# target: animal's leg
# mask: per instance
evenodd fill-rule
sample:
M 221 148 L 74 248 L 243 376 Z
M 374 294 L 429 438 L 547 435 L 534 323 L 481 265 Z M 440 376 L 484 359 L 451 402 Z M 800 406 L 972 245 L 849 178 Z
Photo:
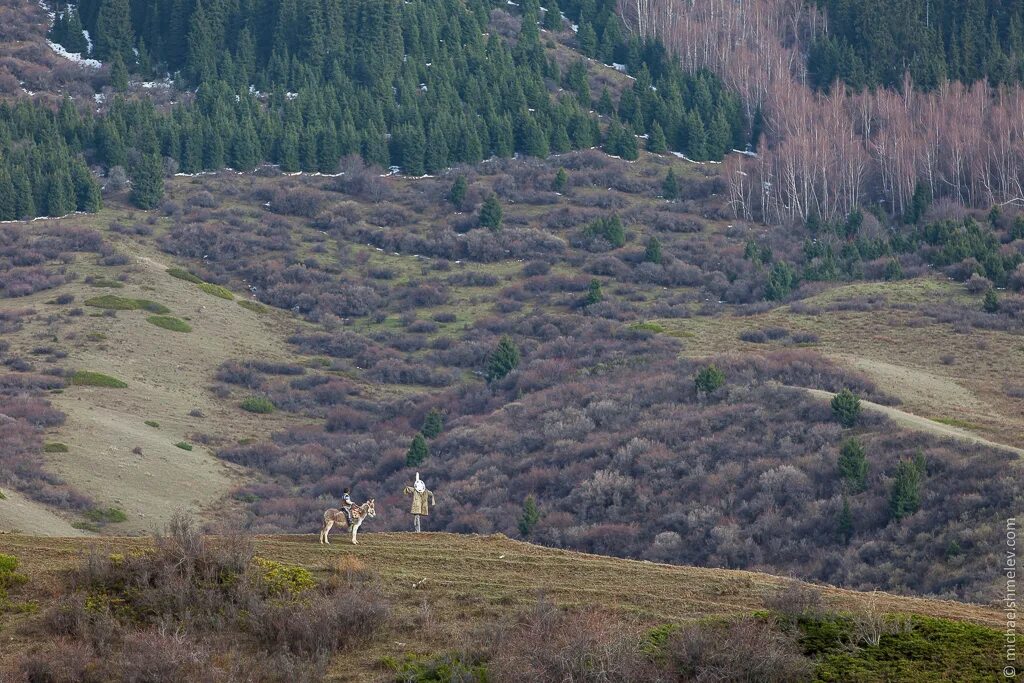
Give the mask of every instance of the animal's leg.
M 329 544 L 329 532 L 334 524 L 333 520 L 328 519 L 325 524 L 325 529 L 323 533 L 324 539 L 324 544 Z
M 358 544 L 357 538 L 357 534 L 360 524 L 361 526 L 362 519 L 359 519 L 352 527 L 352 544 Z
M 421 530 L 421 522 L 420 515 L 414 515 L 414 522 L 415 530 L 418 534 Z

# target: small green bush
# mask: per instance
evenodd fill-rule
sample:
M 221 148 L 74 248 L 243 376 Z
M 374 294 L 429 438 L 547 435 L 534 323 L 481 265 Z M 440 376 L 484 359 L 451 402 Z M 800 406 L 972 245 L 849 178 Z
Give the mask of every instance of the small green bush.
M 111 295 L 106 295 L 87 299 L 84 303 L 88 306 L 112 310 L 145 310 L 152 313 L 161 314 L 169 313 L 170 309 L 163 305 L 153 301 L 145 299 L 134 299 Z
M 16 571 L 19 565 L 19 561 L 16 556 L 0 553 L 0 602 L 5 600 L 9 589 L 23 584 L 27 582 L 27 576 Z
M 175 446 L 183 450 L 188 451 L 192 451 L 194 446 L 184 441 L 182 441 L 175 444 Z
M 77 521 L 72 523 L 71 522 L 71 527 L 75 529 L 80 530 L 92 532 L 97 532 L 100 530 L 98 525 L 92 522 L 82 521 Z
M 247 300 L 240 300 L 236 302 L 244 308 L 258 314 L 263 314 L 267 312 L 268 308 L 262 304 Z
M 101 373 L 89 371 L 78 371 L 71 377 L 71 384 L 81 386 L 92 386 L 112 388 L 127 388 L 127 383 L 115 378 Z
M 182 268 L 176 267 L 169 267 L 166 271 L 170 276 L 196 284 L 202 284 L 204 281 L 188 271 Z
M 267 592 L 271 595 L 296 595 L 316 586 L 316 582 L 310 572 L 306 568 L 282 563 L 258 557 L 253 562 L 262 570 L 262 576 Z
M 97 342 L 105 341 L 108 337 L 104 334 L 99 332 L 91 332 L 86 335 L 87 340 Z
M 201 290 L 212 295 L 228 300 L 234 300 L 234 294 L 229 290 L 222 286 L 204 282 L 198 285 Z
M 381 660 L 381 665 L 396 674 L 396 680 L 418 683 L 426 683 L 436 681 L 463 681 L 467 683 L 485 683 L 489 680 L 486 663 L 472 658 L 464 659 L 465 655 L 443 654 L 435 656 L 408 654 L 401 660 L 394 657 L 386 657 Z
M 165 314 L 170 313 L 170 309 L 163 305 L 153 301 L 144 299 L 136 299 L 135 301 L 138 307 L 139 308 L 148 312 L 159 314 Z
M 709 365 L 700 370 L 695 377 L 695 385 L 698 393 L 711 394 L 725 384 L 725 376 L 723 372 L 714 365 Z
M 159 428 L 159 423 L 155 421 L 151 420 L 147 420 L 143 422 L 146 425 L 155 428 Z
M 180 319 L 170 316 L 149 316 L 147 321 L 157 326 L 171 331 L 188 333 L 192 331 L 192 327 Z
M 84 513 L 84 517 L 91 522 L 98 524 L 115 523 L 123 522 L 127 520 L 127 516 L 123 510 L 113 507 L 104 509 L 100 508 L 92 509 Z
M 66 453 L 70 451 L 67 445 L 62 443 L 55 442 L 45 444 L 43 449 L 45 453 Z
M 6 496 L 4 495 L 2 491 L 0 491 L 0 500 L 6 500 Z
M 115 310 L 136 310 L 138 307 L 136 300 L 109 294 L 88 299 L 84 302 L 86 306 Z
M 263 397 L 252 396 L 247 398 L 241 402 L 240 407 L 249 412 L 261 414 L 265 414 L 272 413 L 275 408 L 274 404 L 268 399 Z

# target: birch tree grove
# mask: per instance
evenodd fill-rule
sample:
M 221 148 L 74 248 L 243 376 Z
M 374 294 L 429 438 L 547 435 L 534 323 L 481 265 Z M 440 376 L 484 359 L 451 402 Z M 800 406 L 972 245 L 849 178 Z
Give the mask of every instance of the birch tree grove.
M 619 11 L 626 28 L 639 36 L 660 38 L 688 70 L 709 69 L 740 94 L 750 117 L 759 109 L 764 117 L 764 136 L 757 159 L 729 159 L 723 169 L 730 187 L 729 200 L 738 217 L 775 223 L 807 220 L 812 215 L 828 221 L 845 215 L 861 204 L 879 203 L 894 216 L 905 212 L 919 183 L 935 198 L 944 198 L 972 207 L 1024 202 L 1024 91 L 1018 84 L 992 89 L 984 80 L 969 85 L 949 80 L 930 92 L 917 92 L 908 76 L 900 89 L 853 92 L 838 82 L 826 94 L 809 88 L 803 53 L 818 34 L 829 32 L 825 16 L 801 0 L 619 0 Z

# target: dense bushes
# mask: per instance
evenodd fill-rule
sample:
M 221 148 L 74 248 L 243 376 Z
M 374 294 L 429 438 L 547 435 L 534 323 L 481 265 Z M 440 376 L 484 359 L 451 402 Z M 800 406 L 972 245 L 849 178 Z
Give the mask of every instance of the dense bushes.
M 389 608 L 377 593 L 339 581 L 317 582 L 307 570 L 254 557 L 252 542 L 239 536 L 215 540 L 202 536 L 190 520 L 176 516 L 149 551 L 107 555 L 95 547 L 65 583 L 69 590 L 41 618 L 46 634 L 59 637 L 54 647 L 38 647 L 22 659 L 22 671 L 36 680 L 57 680 L 53 676 L 68 675 L 74 680 L 292 680 L 319 681 L 332 654 L 370 641 L 388 624 Z

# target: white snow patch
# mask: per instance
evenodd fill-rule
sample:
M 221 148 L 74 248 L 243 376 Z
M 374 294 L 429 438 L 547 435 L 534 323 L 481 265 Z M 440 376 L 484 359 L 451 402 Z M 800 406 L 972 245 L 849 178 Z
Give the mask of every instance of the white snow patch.
M 610 66 L 616 70 L 622 73 L 626 73 L 627 70 L 626 65 L 618 63 L 613 62 Z
M 102 67 L 102 63 L 96 59 L 83 58 L 80 53 L 70 53 L 62 46 L 47 39 L 48 46 L 58 55 L 75 63 L 97 69 Z
M 93 47 L 93 43 L 90 35 L 88 30 L 83 29 L 83 35 L 87 43 L 87 52 L 91 54 Z
M 290 101 L 295 99 L 298 97 L 298 93 L 290 92 L 286 92 L 285 95 L 286 100 Z

